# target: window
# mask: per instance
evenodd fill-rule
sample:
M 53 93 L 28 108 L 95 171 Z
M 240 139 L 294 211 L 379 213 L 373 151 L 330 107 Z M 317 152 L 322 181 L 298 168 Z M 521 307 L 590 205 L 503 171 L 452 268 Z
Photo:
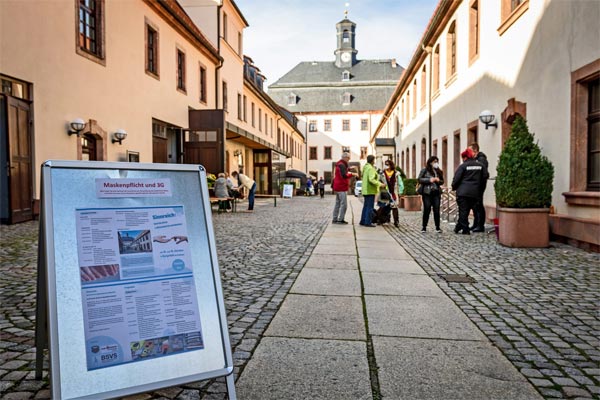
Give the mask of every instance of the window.
M 438 143 L 437 139 L 432 142 L 432 156 L 436 156 L 437 158 L 438 148 Z
M 426 66 L 424 65 L 421 72 L 421 107 L 424 107 L 426 103 L 426 85 L 427 77 Z
M 238 55 L 242 56 L 243 50 L 243 49 L 242 42 L 243 44 L 242 37 L 242 33 L 240 32 L 238 32 Z
M 227 30 L 228 26 L 228 17 L 226 13 L 223 13 L 223 38 L 226 42 L 228 38 Z
M 369 123 L 368 119 L 361 119 L 361 131 L 367 131 L 368 129 Z
M 567 204 L 597 207 L 600 202 L 600 59 L 597 60 L 578 69 L 571 74 L 571 157 L 569 192 L 563 193 Z
M 409 167 L 410 161 L 410 151 L 408 147 L 406 149 L 406 162 L 404 170 L 404 171 L 408 178 L 409 177 L 410 171 Z
M 343 43 L 345 43 L 349 42 L 350 37 L 348 29 L 343 31 L 342 39 Z
M 413 82 L 413 86 L 412 109 L 412 118 L 415 118 L 417 113 L 417 82 L 416 78 Z
M 262 110 L 259 106 L 258 111 L 258 128 L 262 133 Z
M 402 117 L 402 121 L 403 121 L 402 125 L 405 125 L 406 123 L 406 115 L 405 106 L 405 102 L 404 97 L 401 102 Z
M 295 106 L 297 103 L 297 98 L 296 94 L 292 93 L 288 96 L 288 106 Z
M 222 98 L 223 110 L 228 111 L 228 91 L 227 82 L 223 81 L 222 84 Z
M 350 72 L 348 71 L 343 71 L 342 74 L 342 81 L 349 81 L 350 79 Z
M 242 109 L 242 96 L 239 92 L 237 96 L 237 100 L 238 98 L 237 107 L 237 118 L 240 120 L 242 120 L 243 116 Z
M 324 146 L 324 157 L 322 157 L 326 160 L 328 160 L 332 159 L 332 147 L 330 146 Z
M 324 120 L 324 131 L 329 132 L 331 131 L 331 119 L 328 119 Z
M 349 105 L 351 102 L 352 98 L 350 93 L 347 92 L 343 94 L 342 101 L 343 105 Z
M 272 139 L 273 137 L 273 118 L 270 118 L 270 135 Z
M 458 130 L 454 132 L 454 141 L 453 145 L 454 157 L 454 172 L 458 168 L 462 161 L 461 154 L 462 151 L 461 148 L 460 134 L 460 130 Z
M 448 150 L 448 139 L 445 135 L 442 139 L 442 155 L 441 159 L 442 165 L 442 171 L 446 172 L 445 176 L 447 177 L 448 175 L 447 170 Z
M 316 146 L 312 146 L 310 147 L 309 148 L 309 160 L 317 160 L 317 152 L 318 148 Z
M 479 21 L 478 0 L 473 0 L 470 6 L 469 13 L 469 62 L 472 63 L 479 53 Z
M 268 133 L 268 116 L 266 112 L 264 114 L 264 132 L 266 136 Z
M 350 154 L 350 147 L 346 146 L 342 146 L 342 153 L 345 153 L 343 152 Z
M 501 0 L 501 19 L 502 21 L 500 26 L 498 29 L 499 34 L 501 35 L 516 21 L 528 10 L 529 4 L 529 0 Z
M 243 102 L 243 121 L 247 122 L 247 99 L 246 95 L 243 95 L 242 104 Z
M 467 125 L 467 146 L 468 146 L 473 143 L 478 143 L 478 125 L 479 123 L 478 119 L 471 122 Z
M 79 0 L 79 6 L 77 10 L 78 14 L 77 18 L 78 24 L 78 40 L 77 53 L 85 57 L 104 65 L 104 0 Z
M 348 119 L 343 119 L 342 122 L 342 131 L 350 131 L 350 120 Z
M 433 55 L 433 63 L 432 86 L 433 92 L 435 92 L 439 91 L 440 73 L 440 53 L 439 55 L 440 49 L 438 44 L 435 48 Z
M 332 172 L 330 171 L 324 171 L 324 179 L 326 184 L 331 184 L 332 180 Z
M 158 31 L 148 24 L 146 24 L 146 72 L 147 72 L 156 77 L 158 77 L 159 73 L 158 66 L 159 66 L 158 57 Z
M 366 159 L 367 155 L 367 147 L 360 147 L 360 159 L 362 160 Z
M 412 148 L 411 161 L 412 161 L 411 166 L 411 177 L 416 178 L 417 174 L 416 169 L 416 144 L 413 144 Z
M 251 108 L 251 123 L 252 127 L 255 127 L 255 105 L 252 101 Z
M 402 150 L 401 155 L 401 162 L 400 167 L 405 170 L 405 154 L 404 150 Z
M 422 168 L 426 167 L 426 140 L 424 137 L 421 142 L 421 168 Z
M 447 38 L 447 68 L 446 81 L 450 82 L 452 78 L 453 78 L 457 71 L 456 58 L 456 47 L 457 43 L 456 30 L 456 21 L 453 21 L 448 31 Z
M 309 132 L 317 132 L 317 121 L 315 120 L 310 120 L 309 123 Z
M 206 82 L 207 76 L 206 69 L 205 67 L 201 65 L 200 67 L 199 76 L 199 86 L 200 102 L 205 103 L 207 102 L 207 89 Z
M 185 60 L 185 53 L 177 48 L 176 54 L 177 60 L 177 89 L 186 92 Z

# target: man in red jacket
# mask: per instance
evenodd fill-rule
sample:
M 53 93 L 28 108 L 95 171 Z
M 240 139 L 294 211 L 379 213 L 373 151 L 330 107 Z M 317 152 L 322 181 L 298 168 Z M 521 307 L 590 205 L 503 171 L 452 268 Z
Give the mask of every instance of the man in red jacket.
M 350 153 L 344 152 L 341 159 L 336 164 L 334 173 L 334 177 L 332 185 L 333 190 L 336 196 L 336 200 L 333 213 L 333 224 L 349 224 L 344 220 L 347 207 L 347 193 L 349 188 L 350 178 L 353 176 L 357 176 L 357 174 L 350 171 L 348 164 L 350 157 Z

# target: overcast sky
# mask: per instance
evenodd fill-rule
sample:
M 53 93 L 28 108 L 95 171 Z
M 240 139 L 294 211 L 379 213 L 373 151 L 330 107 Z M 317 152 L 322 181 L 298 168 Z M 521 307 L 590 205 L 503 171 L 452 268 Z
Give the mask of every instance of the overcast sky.
M 337 0 L 234 0 L 250 25 L 244 32 L 244 54 L 251 57 L 267 78 L 267 85 L 273 84 L 301 61 L 334 61 L 334 51 L 337 47 L 335 24 L 343 19 L 346 1 Z M 349 19 L 356 23 L 356 45 L 358 59 L 387 59 L 396 58 L 399 64 L 406 67 L 439 0 L 348 0 Z

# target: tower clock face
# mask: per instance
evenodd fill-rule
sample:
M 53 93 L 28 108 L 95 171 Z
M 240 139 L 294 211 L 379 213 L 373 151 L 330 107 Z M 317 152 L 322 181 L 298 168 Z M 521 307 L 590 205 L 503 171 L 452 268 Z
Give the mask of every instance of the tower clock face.
M 351 57 L 352 56 L 348 53 L 342 53 L 341 56 L 341 60 L 345 62 L 346 62 L 350 61 Z

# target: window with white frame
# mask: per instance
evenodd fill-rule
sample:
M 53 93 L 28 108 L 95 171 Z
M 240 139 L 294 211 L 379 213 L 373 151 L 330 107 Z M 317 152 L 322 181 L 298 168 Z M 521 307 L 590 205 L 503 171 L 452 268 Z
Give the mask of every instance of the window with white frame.
M 315 120 L 310 120 L 309 123 L 309 132 L 317 132 L 317 121 Z
M 349 81 L 350 79 L 350 72 L 348 71 L 343 71 L 342 74 L 342 81 Z
M 297 98 L 296 94 L 292 93 L 288 95 L 288 106 L 295 106 L 297 103 Z
M 346 92 L 345 92 L 342 97 L 342 101 L 343 105 L 349 105 L 351 103 L 352 97 L 350 93 Z

